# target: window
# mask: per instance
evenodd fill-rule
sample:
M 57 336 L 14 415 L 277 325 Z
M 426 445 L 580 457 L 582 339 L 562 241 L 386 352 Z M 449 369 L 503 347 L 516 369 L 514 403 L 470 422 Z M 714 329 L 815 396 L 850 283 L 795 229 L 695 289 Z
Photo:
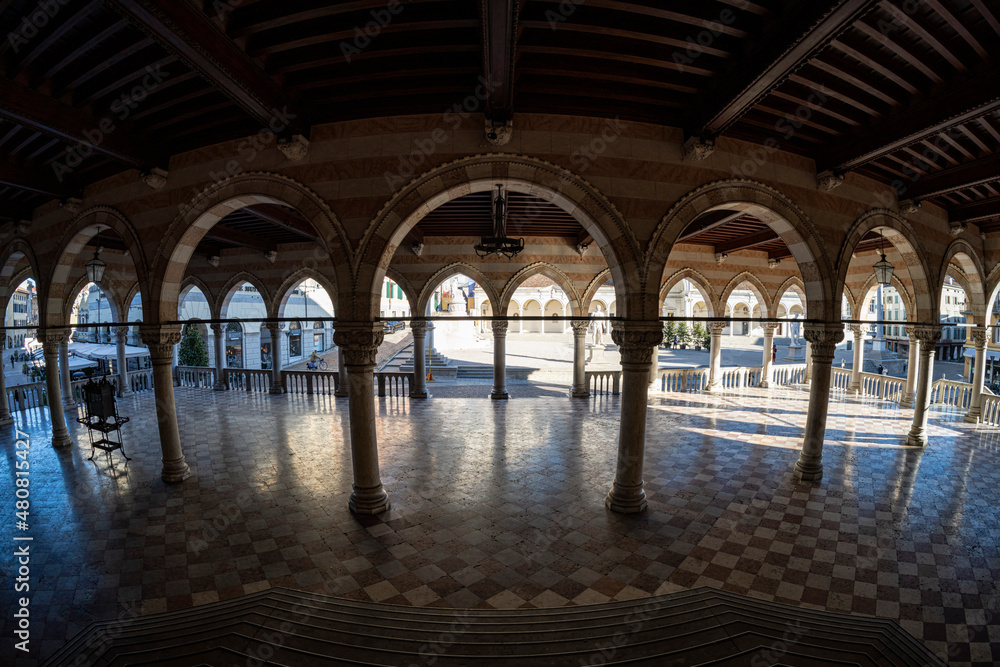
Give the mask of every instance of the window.
M 301 327 L 298 322 L 291 322 L 289 328 L 289 358 L 302 357 Z

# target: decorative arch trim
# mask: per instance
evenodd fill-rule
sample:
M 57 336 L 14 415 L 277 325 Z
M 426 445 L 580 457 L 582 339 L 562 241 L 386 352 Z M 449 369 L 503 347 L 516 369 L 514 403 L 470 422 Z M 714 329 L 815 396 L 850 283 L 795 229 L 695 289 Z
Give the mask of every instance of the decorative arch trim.
M 498 294 L 492 281 L 476 268 L 464 262 L 455 262 L 439 269 L 427 279 L 417 296 L 416 305 L 411 311 L 416 316 L 421 317 L 425 314 L 429 302 L 434 291 L 439 284 L 450 277 L 461 274 L 473 279 L 482 287 L 487 296 L 493 304 L 498 303 Z
M 916 313 L 913 304 L 913 296 L 906 287 L 900 278 L 894 274 L 891 280 L 891 284 L 902 297 L 907 316 L 907 321 L 912 322 L 916 321 Z M 877 287 L 875 274 L 873 272 L 862 285 L 858 292 L 858 300 L 856 304 L 856 310 L 852 310 L 852 319 L 864 319 L 862 311 L 869 295 L 871 291 Z
M 697 286 L 708 307 L 710 317 L 714 317 L 716 312 L 720 310 L 719 305 L 720 301 L 711 284 L 705 276 L 692 268 L 687 267 L 677 271 L 669 277 L 661 284 L 659 292 L 659 302 L 658 313 L 662 313 L 663 303 L 670 290 L 682 280 L 688 280 Z
M 211 289 L 197 276 L 189 275 L 182 281 L 178 296 L 177 309 L 177 317 L 179 318 L 181 304 L 189 291 L 196 286 L 204 295 L 210 311 L 210 315 L 212 319 L 220 319 L 219 314 L 215 309 L 216 301 L 216 297 Z M 144 320 L 146 319 L 144 310 Z
M 285 278 L 272 296 L 272 300 L 267 302 L 268 317 L 281 317 L 290 294 L 291 290 L 307 279 L 313 279 L 328 292 L 335 314 L 337 313 L 338 297 L 335 286 L 328 277 L 309 267 L 303 267 L 298 269 Z
M 386 271 L 386 276 L 395 282 L 403 291 L 406 296 L 411 308 L 411 316 L 416 312 L 414 309 L 419 299 L 419 292 L 416 290 L 405 276 L 393 267 L 388 267 Z
M 537 262 L 524 267 L 514 274 L 506 284 L 501 293 L 499 302 L 501 306 L 500 312 L 506 313 L 514 292 L 525 280 L 532 276 L 541 274 L 553 280 L 566 294 L 569 300 L 569 304 L 572 308 L 572 314 L 577 316 L 582 313 L 581 302 L 579 295 L 568 276 L 555 266 L 544 262 Z
M 262 280 L 252 273 L 245 271 L 240 271 L 229 278 L 217 294 L 214 309 L 220 319 L 224 318 L 223 309 L 228 307 L 236 288 L 244 283 L 249 283 L 256 288 L 262 299 L 266 315 L 270 316 L 269 307 L 273 300 L 273 298 Z
M 967 240 L 958 238 L 951 242 L 945 252 L 942 260 L 938 283 L 938 301 L 943 288 L 949 265 L 953 265 L 964 274 L 967 286 L 963 286 L 967 293 L 967 302 L 970 303 L 974 322 L 984 325 L 988 324 L 989 303 L 986 298 L 993 293 L 987 291 L 987 280 L 982 260 L 979 254 Z
M 748 271 L 744 271 L 731 278 L 723 290 L 720 296 L 720 303 L 727 303 L 732 294 L 740 284 L 746 282 L 757 299 L 759 307 L 762 313 L 767 313 L 766 317 L 774 317 L 771 303 L 768 297 L 768 292 L 763 284 L 758 277 Z
M 808 317 L 808 300 L 806 296 L 804 284 L 799 276 L 789 276 L 777 289 L 772 299 L 772 303 L 779 305 L 781 300 L 786 292 L 797 288 L 800 297 L 803 303 L 803 309 L 806 317 Z
M 118 293 L 111 283 L 105 284 L 103 281 L 96 284 L 108 298 L 109 306 L 112 311 L 113 322 L 121 322 L 122 305 Z M 71 287 L 67 294 L 67 297 L 64 302 L 63 313 L 63 322 L 69 323 L 73 303 L 77 296 L 90 281 L 85 274 Z

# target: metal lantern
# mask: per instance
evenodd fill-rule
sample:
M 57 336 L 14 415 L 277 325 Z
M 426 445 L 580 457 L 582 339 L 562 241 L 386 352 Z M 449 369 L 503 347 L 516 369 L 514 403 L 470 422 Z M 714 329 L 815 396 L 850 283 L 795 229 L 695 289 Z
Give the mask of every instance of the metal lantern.
M 894 271 L 893 265 L 887 260 L 880 242 L 881 259 L 873 266 L 877 282 L 882 285 L 890 285 L 892 276 Z
M 106 266 L 105 262 L 100 259 L 99 255 L 102 249 L 100 246 L 95 251 L 94 256 L 86 265 L 86 271 L 89 282 L 98 283 L 102 280 Z

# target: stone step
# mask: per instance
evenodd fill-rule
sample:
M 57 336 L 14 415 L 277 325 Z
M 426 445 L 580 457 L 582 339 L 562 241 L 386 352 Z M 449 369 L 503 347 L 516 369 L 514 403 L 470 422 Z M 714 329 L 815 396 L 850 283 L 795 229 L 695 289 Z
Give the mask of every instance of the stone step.
M 425 658 L 441 665 L 587 665 L 597 655 L 601 664 L 668 665 L 727 665 L 768 664 L 807 665 L 940 665 L 940 661 L 891 621 L 787 606 L 706 588 L 635 600 L 573 607 L 508 610 L 466 610 L 409 607 L 354 601 L 285 589 L 272 589 L 222 602 L 136 618 L 119 629 L 115 622 L 92 623 L 45 664 L 54 665 L 84 663 L 98 665 L 160 664 L 165 665 L 239 664 L 296 665 L 401 665 Z

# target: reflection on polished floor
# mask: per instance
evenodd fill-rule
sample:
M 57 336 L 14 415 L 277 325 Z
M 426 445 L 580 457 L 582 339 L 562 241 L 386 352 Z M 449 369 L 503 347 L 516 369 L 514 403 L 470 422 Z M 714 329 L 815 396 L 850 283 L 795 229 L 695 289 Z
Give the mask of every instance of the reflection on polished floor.
M 133 418 L 124 432 L 132 463 L 89 462 L 85 433 L 77 429 L 73 451 L 56 452 L 48 445 L 46 413 L 31 411 L 16 416 L 31 438 L 33 660 L 43 660 L 93 620 L 182 608 L 280 586 L 398 605 L 487 608 L 546 607 L 630 599 L 706 585 L 767 600 L 893 619 L 951 664 L 993 664 L 1000 660 L 1000 532 L 994 512 L 1000 467 L 1000 433 L 963 424 L 959 413 L 932 411 L 927 451 L 902 447 L 911 411 L 842 397 L 831 402 L 823 482 L 814 486 L 795 485 L 791 478 L 808 400 L 804 388 L 752 390 L 752 395 L 667 395 L 651 397 L 645 479 L 650 508 L 641 516 L 612 515 L 602 505 L 614 470 L 619 399 L 546 397 L 497 402 L 485 398 L 377 399 L 381 466 L 394 509 L 381 517 L 354 518 L 346 507 L 352 481 L 345 405 L 328 396 L 274 396 L 177 388 L 180 426 L 193 477 L 177 487 L 161 483 L 152 394 L 123 399 L 120 410 Z M 13 479 L 13 429 L 4 432 L 0 475 Z M 14 594 L 7 578 L 0 601 L 9 610 Z M 13 568 L 9 549 L 1 559 L 5 579 Z M 8 520 L 0 536 L 9 545 L 15 528 Z M 12 636 L 11 619 L 3 618 L 3 635 Z

